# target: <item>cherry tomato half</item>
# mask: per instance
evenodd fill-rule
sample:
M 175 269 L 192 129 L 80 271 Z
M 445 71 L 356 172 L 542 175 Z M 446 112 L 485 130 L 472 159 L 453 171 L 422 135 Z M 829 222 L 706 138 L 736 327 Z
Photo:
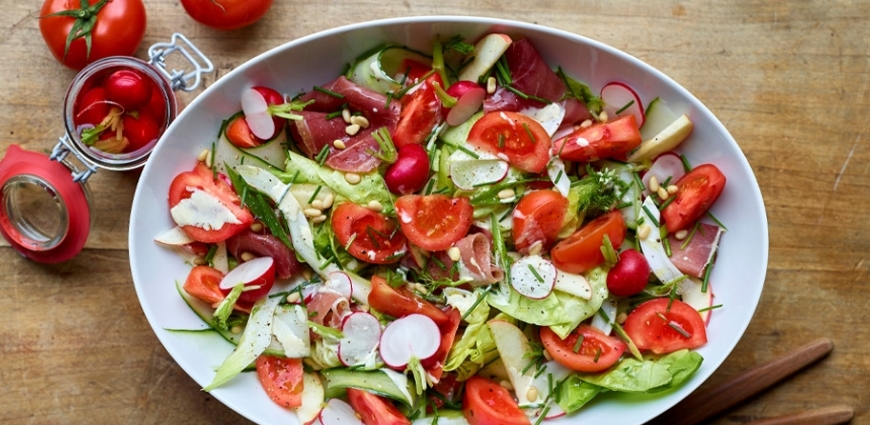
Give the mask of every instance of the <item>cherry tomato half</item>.
M 554 142 L 553 149 L 562 159 L 581 162 L 590 162 L 602 159 L 618 157 L 631 151 L 641 144 L 642 140 L 634 115 L 626 115 L 615 120 L 603 123 L 596 124 L 588 128 L 582 128 L 569 135 Z
M 701 218 L 718 198 L 724 188 L 726 181 L 724 174 L 713 164 L 704 164 L 694 168 L 682 177 L 675 183 L 678 188 L 675 199 L 662 210 L 661 214 L 670 234 L 685 229 Z
M 463 414 L 470 425 L 531 425 L 530 421 L 516 403 L 508 390 L 498 384 L 480 376 L 474 376 L 466 381 L 462 407 Z
M 187 13 L 195 20 L 207 26 L 222 30 L 232 30 L 251 25 L 262 17 L 272 5 L 272 0 L 181 0 L 182 5 Z
M 392 404 L 381 397 L 363 390 L 352 388 L 347 388 L 348 401 L 365 425 L 410 425 L 410 421 Z
M 611 211 L 586 224 L 572 235 L 556 244 L 550 253 L 554 264 L 558 269 L 571 273 L 582 273 L 596 267 L 605 260 L 601 249 L 605 234 L 608 236 L 613 247 L 618 248 L 623 242 L 626 231 L 626 226 L 620 211 Z
M 241 148 L 253 148 L 261 145 L 262 141 L 254 135 L 243 115 L 239 114 L 239 115 L 231 119 L 225 130 L 227 139 L 234 145 Z
M 550 137 L 544 128 L 535 120 L 518 112 L 504 112 L 500 111 L 486 114 L 473 125 L 469 133 L 468 140 L 470 144 L 493 154 L 503 153 L 511 164 L 522 170 L 535 173 L 543 172 L 550 158 L 549 153 L 551 145 Z
M 394 317 L 398 318 L 413 314 L 422 314 L 432 319 L 440 328 L 449 323 L 449 316 L 432 304 L 403 287 L 394 288 L 387 283 L 385 279 L 376 275 L 371 277 L 371 284 L 372 288 L 367 300 L 372 308 L 376 310 Z
M 553 190 L 539 190 L 529 193 L 521 198 L 513 212 L 512 234 L 516 250 L 522 253 L 526 252 L 530 246 L 540 241 L 544 250 L 549 250 L 558 235 L 566 214 L 568 205 L 568 200 L 558 192 Z
M 680 300 L 671 300 L 667 298 L 658 298 L 644 303 L 635 308 L 628 316 L 623 326 L 625 331 L 640 350 L 649 350 L 657 354 L 664 354 L 683 349 L 691 349 L 704 345 L 707 341 L 705 326 L 700 314 L 693 308 Z
M 432 195 L 407 195 L 399 197 L 395 203 L 397 213 L 402 230 L 411 243 L 427 250 L 434 251 L 444 250 L 467 234 L 472 224 L 473 214 L 473 208 L 467 198 L 451 198 L 444 195 L 434 194 Z
M 160 134 L 160 124 L 152 114 L 146 110 L 142 110 L 136 116 L 129 114 L 124 114 L 122 121 L 124 136 L 130 141 L 126 151 L 135 151 L 145 146 L 152 141 L 156 140 Z
M 609 368 L 618 361 L 627 347 L 623 341 L 616 337 L 605 335 L 595 328 L 581 324 L 563 340 L 548 327 L 542 327 L 539 332 L 542 343 L 547 351 L 556 361 L 564 366 L 576 371 L 593 373 L 603 371 Z M 583 338 L 579 345 L 577 343 L 581 336 Z
M 225 298 L 225 294 L 219 287 L 221 281 L 224 275 L 216 269 L 205 265 L 194 266 L 189 273 L 183 286 L 185 292 L 194 297 L 211 305 L 214 305 L 220 302 Z
M 77 101 L 75 107 L 76 112 L 75 119 L 76 125 L 89 124 L 96 126 L 101 123 L 104 118 L 109 114 L 109 106 L 107 102 L 105 89 L 101 87 L 93 87 L 85 92 Z
M 256 361 L 256 368 L 259 381 L 271 399 L 282 407 L 289 408 L 299 407 L 302 402 L 303 380 L 303 372 L 302 359 L 294 358 L 287 358 L 265 355 L 260 355 Z
M 198 189 L 214 197 L 230 211 L 236 218 L 239 223 L 224 223 L 219 229 L 208 229 L 193 225 L 185 225 L 181 228 L 192 238 L 201 242 L 213 243 L 223 241 L 250 226 L 254 219 L 249 210 L 240 206 L 240 199 L 233 189 L 222 178 L 215 178 L 212 170 L 199 161 L 192 171 L 181 173 L 174 178 L 169 188 L 169 204 L 171 209 L 183 200 L 189 198 L 192 193 L 189 188 Z
M 91 6 L 80 12 L 82 17 L 51 15 L 68 10 L 80 10 L 80 2 L 69 0 L 46 0 L 41 7 L 39 25 L 41 34 L 53 56 L 64 65 L 75 70 L 80 70 L 90 63 L 111 56 L 132 56 L 136 51 L 144 36 L 146 25 L 146 13 L 142 0 L 114 0 L 104 3 L 97 9 L 99 2 L 91 1 Z M 91 31 L 81 31 L 79 36 L 71 40 L 67 50 L 67 43 L 76 20 L 85 25 L 96 14 Z M 89 51 L 86 41 L 89 37 L 91 41 Z
M 333 212 L 331 223 L 338 242 L 347 249 L 348 253 L 360 260 L 375 264 L 386 264 L 398 262 L 407 250 L 405 235 L 398 231 L 398 226 L 384 215 L 370 209 L 351 202 L 345 202 L 336 207 Z
M 402 97 L 401 101 L 402 105 L 399 122 L 391 135 L 395 146 L 400 149 L 409 144 L 423 144 L 426 138 L 441 120 L 441 103 L 433 86 L 435 83 L 443 85 L 439 73 L 434 73 Z M 411 70 L 417 69 L 420 65 L 416 67 L 412 66 Z

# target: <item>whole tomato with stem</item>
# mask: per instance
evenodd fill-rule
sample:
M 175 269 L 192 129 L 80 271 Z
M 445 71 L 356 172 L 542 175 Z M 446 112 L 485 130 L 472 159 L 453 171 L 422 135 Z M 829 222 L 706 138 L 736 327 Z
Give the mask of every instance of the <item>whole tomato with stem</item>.
M 244 27 L 252 24 L 259 20 L 268 11 L 272 4 L 272 0 L 181 0 L 182 5 L 187 13 L 195 20 L 207 26 L 221 30 L 232 30 Z
M 54 57 L 67 67 L 78 70 L 97 60 L 112 56 L 130 56 L 134 54 L 142 40 L 146 29 L 146 12 L 142 0 L 45 0 L 40 11 L 39 27 L 43 38 Z

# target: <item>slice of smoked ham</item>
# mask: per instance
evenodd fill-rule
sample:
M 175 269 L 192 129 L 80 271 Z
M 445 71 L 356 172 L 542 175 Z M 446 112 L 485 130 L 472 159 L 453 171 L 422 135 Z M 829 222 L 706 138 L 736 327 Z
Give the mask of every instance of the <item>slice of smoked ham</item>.
M 566 91 L 565 83 L 546 63 L 528 39 L 523 39 L 512 43 L 505 53 L 512 80 L 512 86 L 517 90 L 527 95 L 541 98 L 554 102 L 560 100 Z M 484 112 L 503 111 L 518 111 L 528 107 L 539 108 L 546 105 L 542 102 L 531 99 L 524 99 L 503 87 L 498 87 L 495 92 L 484 101 Z
M 378 151 L 379 147 L 372 134 L 377 129 L 385 126 L 392 133 L 399 119 L 401 107 L 399 102 L 391 102 L 388 108 L 386 96 L 355 84 L 342 76 L 322 87 L 326 90 L 344 96 L 340 98 L 314 90 L 302 96 L 301 101 L 315 100 L 305 110 L 298 113 L 303 119 L 296 121 L 290 121 L 290 129 L 293 137 L 300 149 L 310 158 L 316 157 L 326 145 L 330 150 L 325 164 L 338 171 L 366 173 L 378 168 L 381 160 L 371 154 Z M 360 129 L 355 135 L 348 135 L 346 131 L 347 123 L 340 117 L 327 119 L 328 114 L 335 112 L 346 104 L 350 112 L 362 114 L 369 122 L 369 127 Z M 334 148 L 335 140 L 340 140 L 345 144 L 345 149 Z
M 492 264 L 491 244 L 487 236 L 482 233 L 477 233 L 467 236 L 456 242 L 455 246 L 459 248 L 462 263 L 469 272 L 474 280 L 472 283 L 478 283 L 489 284 L 497 282 L 503 279 L 504 273 L 501 269 Z
M 721 235 L 725 229 L 715 225 L 700 223 L 699 228 L 695 231 L 686 247 L 682 247 L 686 240 L 677 240 L 673 234 L 668 236 L 671 249 L 671 262 L 682 272 L 695 277 L 702 278 L 707 265 L 711 260 L 718 246 L 719 240 Z
M 314 293 L 310 301 L 307 302 L 306 306 L 310 314 L 309 319 L 315 323 L 336 329 L 340 329 L 344 317 L 352 312 L 348 300 L 344 297 L 336 292 L 327 290 L 328 291 L 318 291 Z M 312 332 L 312 338 L 319 338 L 319 335 Z

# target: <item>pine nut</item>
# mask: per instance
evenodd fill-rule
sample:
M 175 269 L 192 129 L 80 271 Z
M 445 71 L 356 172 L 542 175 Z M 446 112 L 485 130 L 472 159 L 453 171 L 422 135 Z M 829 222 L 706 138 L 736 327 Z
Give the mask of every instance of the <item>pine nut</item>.
M 542 252 L 543 246 L 542 242 L 539 240 L 533 243 L 529 248 L 529 255 L 538 255 Z
M 332 195 L 331 193 L 326 195 L 323 201 L 323 208 L 326 209 L 330 208 L 333 204 L 335 198 L 333 194 Z
M 544 350 L 543 353 L 544 358 L 548 361 L 552 361 L 553 359 L 552 355 L 546 350 Z
M 349 136 L 353 136 L 357 134 L 360 130 L 360 126 L 357 124 L 351 124 L 346 127 L 346 132 Z
M 204 265 L 207 263 L 204 256 L 198 256 L 193 259 L 193 263 L 196 265 Z
M 240 259 L 244 262 L 254 260 L 252 259 L 256 258 L 252 253 L 248 252 L 244 252 L 240 255 Z
M 496 79 L 494 76 L 490 76 L 487 80 L 487 89 L 486 89 L 488 94 L 491 94 L 495 93 L 496 89 Z
M 590 127 L 593 125 L 593 121 L 589 119 L 587 119 L 580 124 L 580 127 L 585 129 Z
M 312 222 L 316 224 L 319 223 L 326 221 L 327 217 L 327 216 L 322 214 L 312 218 Z
M 324 209 L 323 203 L 324 202 L 318 199 L 316 199 L 311 202 L 311 207 L 315 209 L 322 210 Z
M 234 334 L 240 334 L 242 331 L 242 327 L 238 325 L 231 327 L 231 332 Z
M 295 304 L 295 303 L 299 302 L 301 298 L 299 293 L 298 291 L 294 291 L 287 295 L 286 299 L 287 303 Z
M 499 382 L 499 385 L 508 390 L 513 390 L 513 387 L 509 380 L 503 380 Z
M 343 119 L 346 123 L 350 123 L 351 119 L 351 112 L 349 111 L 350 110 L 346 108 L 342 110 L 342 117 Z
M 263 224 L 259 222 L 254 222 L 249 228 L 251 231 L 256 233 L 262 231 L 263 229 Z
M 684 229 L 683 230 L 677 231 L 674 235 L 677 240 L 684 240 L 688 235 L 688 231 Z
M 352 116 L 350 120 L 350 124 L 357 125 L 362 128 L 366 128 L 370 126 L 369 120 L 365 117 L 361 115 L 356 115 L 358 116 Z
M 509 189 L 504 189 L 500 191 L 497 195 L 499 199 L 509 199 L 514 197 L 515 193 L 513 189 L 507 188 Z
M 649 226 L 645 224 L 639 227 L 637 233 L 638 238 L 642 239 L 640 240 L 645 240 L 649 237 L 652 230 L 650 226 Z
M 534 402 L 538 397 L 538 391 L 537 387 L 533 386 L 530 386 L 526 394 L 527 398 L 530 402 Z
M 361 177 L 359 174 L 353 173 L 346 173 L 344 176 L 346 181 L 351 184 L 353 185 L 357 184 L 361 181 Z
M 205 162 L 208 157 L 210 153 L 211 152 L 207 149 L 205 149 L 198 155 L 197 160 L 200 162 Z
M 599 121 L 603 123 L 608 121 L 609 116 L 608 115 L 606 111 L 603 111 L 599 114 L 598 119 Z
M 667 186 L 667 188 L 666 189 L 669 194 L 673 194 L 677 193 L 679 189 L 678 186 L 672 184 L 672 185 Z
M 371 210 L 376 212 L 380 212 L 383 211 L 383 207 L 381 203 L 380 202 L 376 200 L 371 200 L 367 205 L 367 207 Z
M 456 262 L 460 261 L 461 257 L 461 253 L 459 248 L 454 246 L 454 247 L 449 248 L 448 252 L 447 253 L 449 257 L 452 261 Z
M 652 175 L 654 176 L 651 176 L 648 183 L 649 191 L 652 192 L 657 193 L 660 187 L 661 187 L 659 182 L 656 176 Z
M 622 313 L 618 313 L 616 317 L 617 323 L 622 324 L 627 320 L 627 314 L 624 312 L 620 312 Z
M 662 187 L 659 187 L 657 191 L 657 193 L 660 199 L 662 200 L 666 200 L 669 196 L 669 195 L 666 189 Z
M 322 214 L 322 211 L 318 209 L 314 208 L 307 208 L 303 210 L 304 215 L 307 217 L 311 218 L 316 217 Z
M 304 268 L 302 271 L 302 275 L 305 281 L 310 281 L 313 276 L 313 273 L 311 269 L 309 268 Z
M 346 144 L 341 140 L 340 139 L 336 139 L 333 143 L 333 146 L 337 149 L 342 150 L 346 148 Z

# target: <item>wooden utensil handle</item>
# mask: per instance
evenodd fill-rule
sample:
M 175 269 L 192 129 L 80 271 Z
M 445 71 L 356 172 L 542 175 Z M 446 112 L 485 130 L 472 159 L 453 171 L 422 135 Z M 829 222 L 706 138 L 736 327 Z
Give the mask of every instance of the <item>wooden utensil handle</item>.
M 846 423 L 851 420 L 854 414 L 853 407 L 846 405 L 836 405 L 800 412 L 752 422 L 745 425 L 834 425 Z
M 733 406 L 753 396 L 777 382 L 820 359 L 830 353 L 833 348 L 833 342 L 828 338 L 821 338 L 767 362 L 758 365 L 717 385 L 694 393 L 654 420 L 652 424 L 683 425 L 694 425 L 720 413 Z

